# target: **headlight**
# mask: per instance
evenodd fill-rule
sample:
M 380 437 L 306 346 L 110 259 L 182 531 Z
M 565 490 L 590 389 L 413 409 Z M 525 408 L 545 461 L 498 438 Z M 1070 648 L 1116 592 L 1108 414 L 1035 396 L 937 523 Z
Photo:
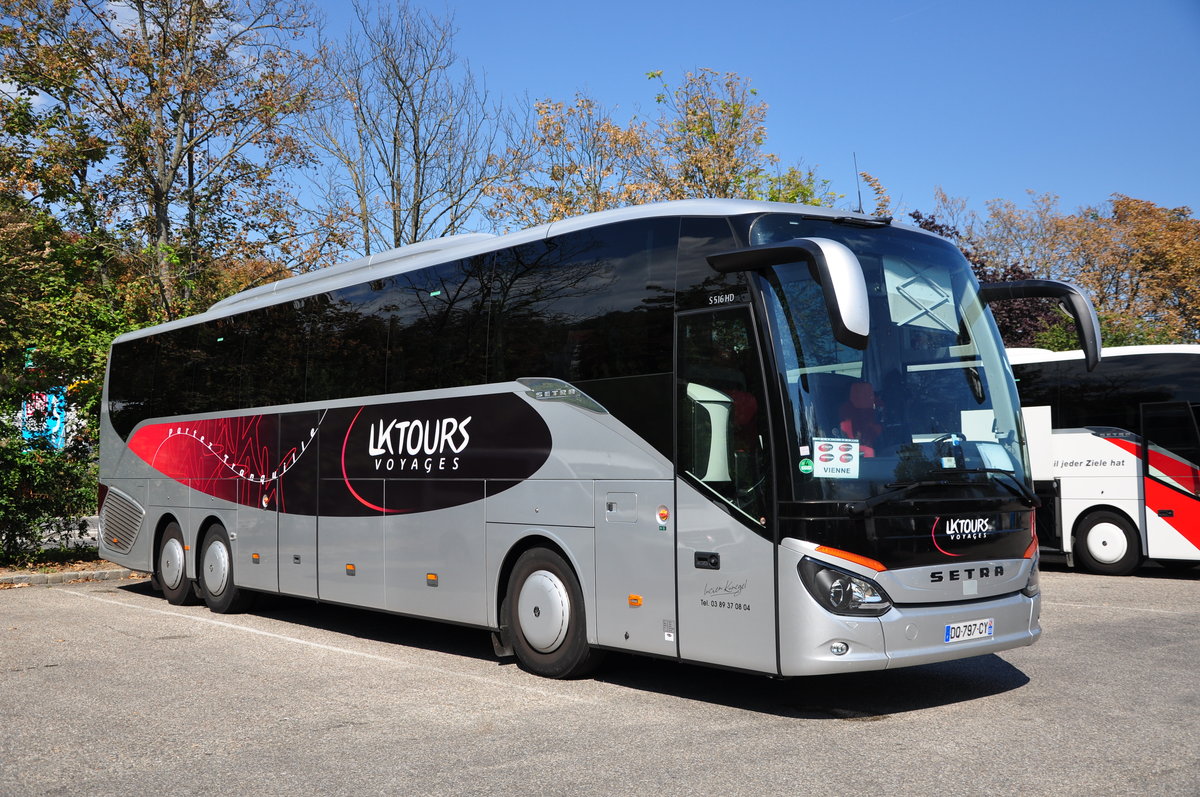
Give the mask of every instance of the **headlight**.
M 805 556 L 798 565 L 799 574 L 802 582 L 817 602 L 828 611 L 839 615 L 876 617 L 885 614 L 892 606 L 890 599 L 879 585 L 870 580 Z

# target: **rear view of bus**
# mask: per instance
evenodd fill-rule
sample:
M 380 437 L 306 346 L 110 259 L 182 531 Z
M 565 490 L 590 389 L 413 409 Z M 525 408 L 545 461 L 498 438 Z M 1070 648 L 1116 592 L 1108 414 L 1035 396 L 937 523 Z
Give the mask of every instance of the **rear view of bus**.
M 275 592 L 476 626 L 493 632 L 497 651 L 541 675 L 569 678 L 589 671 L 606 649 L 782 676 L 891 668 L 979 655 L 1033 643 L 1040 636 L 1037 549 L 1026 444 L 1013 378 L 986 301 L 1015 294 L 1017 283 L 980 288 L 963 256 L 947 240 L 879 218 L 780 203 L 692 200 L 609 211 L 508 235 L 433 242 L 242 293 L 194 318 L 124 336 L 114 344 L 102 416 L 102 556 L 154 575 L 173 603 L 201 596 L 215 612 L 233 611 L 249 592 Z

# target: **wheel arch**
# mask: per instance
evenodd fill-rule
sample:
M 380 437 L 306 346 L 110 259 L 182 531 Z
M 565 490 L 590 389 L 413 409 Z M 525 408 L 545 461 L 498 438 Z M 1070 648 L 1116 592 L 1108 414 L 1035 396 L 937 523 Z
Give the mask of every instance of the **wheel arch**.
M 508 590 L 508 584 L 517 559 L 527 551 L 536 548 L 545 548 L 554 552 L 562 558 L 572 570 L 577 580 L 584 583 L 580 578 L 579 566 L 566 548 L 550 537 L 542 533 L 531 533 L 519 539 L 510 547 L 502 561 L 497 576 L 493 605 L 498 631 L 503 621 L 502 605 Z M 585 592 L 585 602 L 587 597 Z
M 1132 519 L 1129 513 L 1116 506 L 1103 504 L 1091 507 L 1078 518 L 1072 529 L 1072 544 L 1069 561 L 1072 566 L 1098 575 L 1123 576 L 1132 574 L 1145 561 L 1147 549 L 1144 525 Z M 1119 533 L 1115 538 L 1109 530 L 1103 529 L 1105 525 L 1116 528 Z M 1115 543 L 1119 546 L 1109 551 L 1110 543 Z M 1093 530 L 1099 530 L 1093 539 Z
M 208 532 L 213 526 L 220 525 L 229 533 L 231 528 L 222 517 L 210 514 L 204 518 L 202 522 L 198 526 L 196 538 L 198 547 Z
M 174 512 L 164 511 L 157 520 L 152 540 L 151 557 L 151 577 L 156 581 L 160 563 L 160 549 L 166 529 L 171 523 L 178 524 L 186 542 L 188 530 L 185 525 Z M 184 553 L 188 578 L 194 577 L 194 551 L 189 549 L 195 547 L 186 545 Z

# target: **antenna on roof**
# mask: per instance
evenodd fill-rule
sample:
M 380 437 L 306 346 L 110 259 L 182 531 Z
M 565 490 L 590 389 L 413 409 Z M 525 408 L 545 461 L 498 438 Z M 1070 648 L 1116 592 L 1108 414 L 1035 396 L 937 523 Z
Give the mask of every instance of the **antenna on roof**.
M 858 168 L 856 152 L 852 153 L 853 158 L 856 184 L 858 201 L 858 205 L 856 211 L 859 213 L 864 213 L 861 191 L 861 175 Z

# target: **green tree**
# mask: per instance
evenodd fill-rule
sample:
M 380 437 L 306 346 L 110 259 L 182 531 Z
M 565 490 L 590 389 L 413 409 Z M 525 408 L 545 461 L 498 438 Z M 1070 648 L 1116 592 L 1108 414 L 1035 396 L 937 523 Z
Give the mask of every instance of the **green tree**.
M 280 274 L 279 265 L 303 251 L 288 209 L 292 204 L 280 171 L 303 163 L 308 156 L 288 123 L 311 99 L 311 58 L 301 55 L 293 43 L 311 28 L 306 7 L 297 0 L 2 0 L 0 22 L 0 76 L 18 91 L 5 99 L 7 120 L 29 119 L 0 162 L 28 182 L 21 186 L 29 195 L 68 209 L 87 231 L 104 228 L 107 241 L 124 247 L 126 260 L 141 263 L 141 283 L 158 318 L 172 319 L 209 300 L 206 272 L 231 257 L 271 268 L 257 279 Z M 21 168 L 22 144 L 34 156 L 33 163 Z
M 1146 342 L 1194 342 L 1200 339 L 1200 222 L 1192 217 L 1190 208 L 1168 208 L 1115 193 L 1105 205 L 1083 208 L 1074 213 L 1062 212 L 1054 195 L 1032 195 L 1027 208 L 1005 200 L 990 200 L 983 216 L 968 210 L 964 199 L 952 199 L 939 190 L 933 214 L 926 218 L 948 227 L 947 235 L 966 251 L 974 264 L 995 267 L 999 264 L 1033 277 L 1062 279 L 1077 284 L 1089 294 L 1100 318 L 1104 345 L 1122 345 Z M 1025 329 L 1017 344 L 1005 336 L 1009 345 L 1039 345 L 1052 348 L 1075 348 L 1074 335 L 1059 315 L 1042 316 L 1041 329 Z M 923 226 L 921 213 L 912 214 Z M 999 318 L 1004 309 L 993 308 Z
M 670 87 L 661 70 L 648 73 L 648 78 L 658 82 L 660 89 L 655 98 L 661 112 L 650 129 L 650 157 L 642 161 L 643 180 L 661 186 L 667 198 L 676 199 L 698 197 L 762 199 L 832 206 L 840 197 L 830 191 L 828 182 L 817 177 L 815 170 L 795 165 L 780 171 L 780 157 L 765 150 L 767 106 L 746 78 L 732 72 L 722 74 L 708 68 L 686 73 L 678 86 Z
M 764 150 L 767 107 L 741 75 L 704 69 L 686 74 L 678 87 L 668 86 L 661 71 L 647 73 L 661 88 L 655 99 L 659 114 L 650 121 L 634 115 L 627 121 L 617 120 L 616 113 L 582 92 L 571 102 L 543 100 L 534 103 L 524 135 L 491 162 L 501 176 L 488 190 L 492 203 L 488 212 L 497 226 L 522 226 L 635 203 L 701 197 L 760 199 L 797 203 L 832 205 L 840 198 L 813 169 L 795 165 L 781 170 L 778 157 Z
M 491 163 L 499 176 L 489 188 L 491 203 L 487 211 L 498 228 L 521 228 L 585 213 L 667 198 L 662 185 L 641 178 L 637 163 L 645 158 L 649 143 L 643 123 L 619 124 L 610 110 L 585 94 L 577 94 L 570 103 L 542 100 L 533 104 L 524 135 L 501 156 L 494 156 Z
M 97 409 L 108 341 L 130 324 L 96 279 L 96 261 L 108 256 L 85 237 L 65 232 L 53 217 L 13 194 L 0 194 L 0 556 L 11 561 L 40 548 L 46 536 L 67 531 L 95 507 L 94 453 L 97 440 Z M 41 393 L 63 389 L 74 414 L 66 448 L 59 449 L 43 438 L 25 439 L 17 422 L 22 406 Z M 35 427 L 42 420 L 32 412 Z

